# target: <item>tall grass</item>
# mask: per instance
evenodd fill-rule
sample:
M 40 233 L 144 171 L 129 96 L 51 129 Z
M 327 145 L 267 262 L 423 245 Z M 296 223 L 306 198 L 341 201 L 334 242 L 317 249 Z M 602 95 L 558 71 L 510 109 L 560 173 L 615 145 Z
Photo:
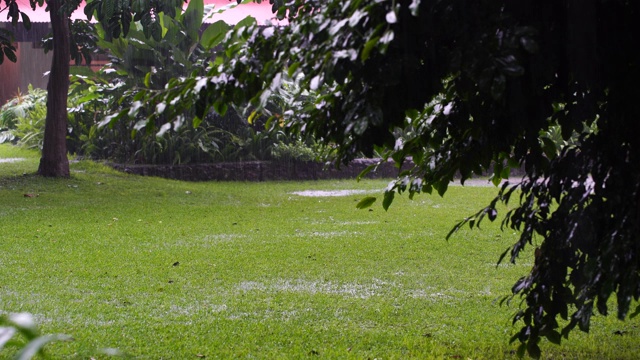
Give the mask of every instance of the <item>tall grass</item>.
M 54 358 L 101 358 L 100 349 L 116 348 L 138 359 L 253 358 L 400 358 L 496 359 L 514 357 L 515 346 L 507 342 L 515 330 L 510 321 L 519 304 L 519 299 L 501 307 L 496 300 L 509 293 L 510 286 L 532 267 L 529 255 L 515 265 L 495 266 L 498 255 L 517 237 L 488 222 L 482 231 L 464 229 L 448 241 L 443 240 L 455 222 L 484 206 L 496 192 L 495 188 L 452 187 L 444 198 L 423 195 L 412 201 L 400 196 L 387 213 L 375 204 L 372 211 L 355 209 L 356 203 L 365 195 L 380 193 L 386 184 L 382 181 L 271 182 L 267 183 L 189 183 L 121 174 L 93 162 L 72 163 L 72 179 L 52 180 L 33 176 L 38 164 L 36 154 L 0 145 L 0 158 L 23 157 L 24 161 L 0 164 L 0 308 L 5 312 L 31 312 L 45 333 L 69 333 L 75 340 L 48 345 L 47 352 Z M 542 344 L 547 358 L 636 358 L 640 346 L 638 322 L 596 317 L 590 334 L 575 333 L 561 346 Z M 343 190 L 349 189 L 366 192 L 342 197 L 304 197 L 293 193 L 304 190 Z M 12 348 L 0 352 L 0 358 L 11 356 Z

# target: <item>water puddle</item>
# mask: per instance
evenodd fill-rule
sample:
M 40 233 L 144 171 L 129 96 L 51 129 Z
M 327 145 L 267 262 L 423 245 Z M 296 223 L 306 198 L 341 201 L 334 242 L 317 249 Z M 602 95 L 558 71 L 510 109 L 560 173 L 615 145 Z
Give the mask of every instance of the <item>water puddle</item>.
M 338 190 L 308 190 L 304 191 L 293 192 L 292 194 L 305 197 L 340 197 L 354 195 L 359 195 L 363 194 L 381 192 L 374 190 Z
M 379 190 L 309 190 L 293 192 L 290 194 L 306 197 L 341 197 L 353 195 L 374 194 L 382 194 L 384 190 Z M 477 178 L 465 180 L 464 187 L 495 187 L 489 179 Z M 518 178 L 508 178 L 509 184 L 514 184 L 518 183 L 522 180 Z M 461 186 L 459 179 L 451 182 L 450 186 Z M 507 180 L 503 180 L 502 184 Z
M 0 163 L 13 163 L 23 161 L 26 159 L 24 158 L 0 158 Z

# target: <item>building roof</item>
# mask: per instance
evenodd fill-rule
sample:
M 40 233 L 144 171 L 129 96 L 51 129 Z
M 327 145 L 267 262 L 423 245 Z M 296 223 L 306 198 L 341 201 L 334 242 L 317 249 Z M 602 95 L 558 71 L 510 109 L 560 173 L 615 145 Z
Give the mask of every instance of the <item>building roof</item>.
M 223 20 L 229 24 L 235 24 L 249 15 L 257 19 L 258 24 L 263 25 L 268 21 L 277 22 L 271 10 L 271 6 L 266 0 L 259 4 L 254 3 L 242 4 L 226 10 L 220 13 L 217 12 L 224 7 L 236 5 L 236 0 L 204 0 L 205 5 L 213 6 L 213 10 L 209 14 L 205 14 L 205 23 L 212 23 L 219 20 Z M 30 6 L 29 0 L 16 0 L 21 11 L 27 15 L 32 23 L 46 23 L 50 22 L 49 12 L 45 11 L 45 7 L 37 7 L 33 11 Z M 87 20 L 84 11 L 85 2 L 83 1 L 80 6 L 71 16 L 71 20 L 80 19 Z M 0 23 L 9 21 L 3 11 L 0 15 Z

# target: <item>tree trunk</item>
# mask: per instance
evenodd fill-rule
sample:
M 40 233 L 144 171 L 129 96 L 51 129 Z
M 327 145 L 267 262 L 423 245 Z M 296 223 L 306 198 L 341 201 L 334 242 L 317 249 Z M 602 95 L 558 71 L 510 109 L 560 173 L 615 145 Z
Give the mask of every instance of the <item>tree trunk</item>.
M 63 0 L 50 0 L 49 7 L 53 36 L 53 59 L 47 89 L 48 93 L 47 100 L 47 110 L 42 155 L 38 171 L 39 175 L 50 177 L 70 177 L 69 164 L 67 156 L 66 138 L 67 132 L 67 103 L 69 84 L 70 40 L 70 30 L 68 16 L 59 12 Z

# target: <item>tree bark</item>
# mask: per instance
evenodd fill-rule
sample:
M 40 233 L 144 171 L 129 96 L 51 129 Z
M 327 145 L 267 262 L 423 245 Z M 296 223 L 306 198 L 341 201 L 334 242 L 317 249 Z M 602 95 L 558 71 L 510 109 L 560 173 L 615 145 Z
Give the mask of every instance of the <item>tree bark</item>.
M 49 7 L 53 37 L 53 59 L 47 87 L 48 94 L 47 99 L 47 112 L 42 153 L 38 171 L 38 175 L 49 177 L 69 177 L 70 174 L 66 143 L 67 127 L 67 103 L 69 84 L 70 40 L 70 30 L 68 16 L 59 12 L 64 0 L 49 0 Z

